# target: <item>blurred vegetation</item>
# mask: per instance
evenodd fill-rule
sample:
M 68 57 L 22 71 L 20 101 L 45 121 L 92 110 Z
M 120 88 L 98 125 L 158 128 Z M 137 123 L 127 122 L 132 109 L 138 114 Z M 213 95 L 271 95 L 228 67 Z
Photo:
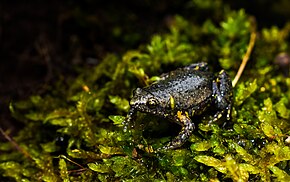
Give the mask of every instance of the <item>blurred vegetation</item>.
M 136 126 L 131 133 L 124 133 L 122 124 L 129 108 L 129 101 L 133 89 L 151 84 L 162 73 L 193 63 L 207 61 L 214 73 L 224 68 L 233 79 L 249 46 L 250 36 L 257 28 L 255 17 L 246 14 L 243 9 L 235 10 L 220 0 L 214 2 L 207 0 L 192 0 L 185 6 L 193 12 L 189 18 L 179 15 L 169 17 L 167 30 L 153 35 L 149 43 L 142 44 L 136 50 L 127 50 L 123 55 L 109 54 L 93 68 L 78 68 L 79 75 L 74 79 L 61 79 L 41 95 L 33 95 L 27 100 L 11 102 L 10 107 L 11 114 L 15 119 L 24 123 L 24 128 L 14 137 L 9 136 L 9 129 L 1 132 L 9 141 L 0 143 L 0 175 L 10 180 L 21 181 L 222 181 L 229 179 L 236 181 L 290 181 L 290 126 L 289 121 L 290 115 L 289 40 L 290 24 L 286 23 L 281 27 L 273 26 L 269 28 L 263 27 L 257 30 L 257 38 L 248 63 L 239 81 L 234 89 L 234 98 L 231 122 L 225 123 L 217 123 L 207 124 L 206 117 L 195 119 L 197 127 L 189 141 L 179 149 L 155 152 L 156 149 L 164 145 L 174 136 L 171 128 L 176 126 L 163 119 L 139 113 Z M 117 36 L 122 27 L 117 27 L 112 37 Z

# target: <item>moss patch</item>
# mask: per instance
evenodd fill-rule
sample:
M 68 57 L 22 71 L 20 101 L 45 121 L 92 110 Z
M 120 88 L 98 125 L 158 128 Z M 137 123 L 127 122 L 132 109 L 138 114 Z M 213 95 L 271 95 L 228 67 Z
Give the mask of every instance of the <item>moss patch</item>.
M 167 123 L 145 115 L 138 117 L 136 127 L 129 133 L 124 133 L 122 123 L 129 108 L 129 100 L 132 90 L 149 84 L 158 79 L 158 75 L 195 62 L 206 61 L 214 72 L 224 68 L 233 79 L 248 48 L 251 33 L 255 25 L 252 18 L 242 10 L 232 10 L 227 6 L 223 6 L 222 2 L 210 4 L 205 4 L 200 1 L 192 1 L 203 11 L 212 10 L 213 14 L 217 14 L 216 18 L 209 18 L 201 23 L 188 20 L 177 14 L 171 19 L 167 32 L 153 35 L 151 41 L 136 50 L 129 50 L 121 56 L 109 54 L 95 67 L 88 69 L 81 69 L 79 76 L 73 80 L 60 81 L 44 94 L 31 96 L 28 100 L 12 102 L 10 108 L 12 116 L 26 125 L 10 142 L 1 142 L 0 147 L 0 175 L 19 181 L 174 181 L 178 180 L 187 181 L 222 181 L 229 178 L 235 181 L 269 181 L 274 180 L 289 181 L 290 177 L 289 117 L 290 99 L 290 79 L 279 70 L 285 68 L 274 65 L 274 58 L 281 52 L 289 52 L 288 40 L 289 24 L 281 28 L 263 28 L 259 31 L 254 50 L 240 80 L 234 89 L 234 99 L 231 123 L 207 125 L 206 121 L 197 121 L 197 128 L 188 142 L 180 149 L 156 152 L 155 149 L 165 144 L 172 136 L 151 134 L 165 132 Z

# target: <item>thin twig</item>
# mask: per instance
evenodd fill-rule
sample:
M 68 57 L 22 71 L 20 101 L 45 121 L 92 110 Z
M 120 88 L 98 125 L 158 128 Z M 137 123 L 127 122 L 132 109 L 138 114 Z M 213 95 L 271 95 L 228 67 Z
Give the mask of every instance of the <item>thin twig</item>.
M 7 140 L 20 152 L 26 157 L 30 159 L 32 159 L 32 158 L 29 153 L 18 145 L 8 134 L 6 134 L 4 130 L 0 127 L 0 132 L 5 138 Z
M 78 166 L 82 169 L 88 169 L 86 168 L 74 161 L 70 159 L 64 155 L 60 155 L 59 157 L 64 159 Z
M 251 34 L 249 43 L 247 51 L 244 56 L 242 62 L 236 75 L 233 81 L 231 82 L 234 88 L 237 83 L 246 65 L 248 61 L 254 46 L 256 39 L 256 31 L 253 31 Z
M 80 173 L 89 169 L 85 168 L 81 168 L 83 169 L 70 170 L 68 171 L 69 175 L 71 173 Z

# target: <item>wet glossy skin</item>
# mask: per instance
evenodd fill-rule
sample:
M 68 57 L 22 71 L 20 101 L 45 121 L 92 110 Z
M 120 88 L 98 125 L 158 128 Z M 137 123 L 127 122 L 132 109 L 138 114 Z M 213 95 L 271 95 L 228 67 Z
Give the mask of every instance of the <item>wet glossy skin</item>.
M 161 75 L 161 80 L 146 87 L 136 89 L 130 102 L 131 108 L 124 123 L 124 130 L 127 131 L 135 119 L 137 111 L 151 114 L 171 120 L 181 125 L 182 129 L 176 138 L 163 148 L 166 149 L 173 149 L 179 147 L 187 141 L 194 129 L 194 123 L 191 119 L 192 116 L 201 114 L 210 107 L 216 107 L 216 112 L 209 123 L 214 122 L 226 114 L 228 120 L 230 117 L 232 95 L 232 84 L 228 75 L 222 70 L 216 78 L 209 70 L 206 63 L 197 63 L 186 67 L 177 69 L 177 70 Z

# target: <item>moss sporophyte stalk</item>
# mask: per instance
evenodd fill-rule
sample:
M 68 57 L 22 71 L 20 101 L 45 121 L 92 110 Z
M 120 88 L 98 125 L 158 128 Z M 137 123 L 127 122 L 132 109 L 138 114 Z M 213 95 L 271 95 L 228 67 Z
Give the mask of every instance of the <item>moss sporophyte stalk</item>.
M 191 10 L 190 17 L 175 16 L 170 18 L 167 31 L 153 35 L 148 44 L 142 45 L 136 50 L 129 50 L 121 55 L 109 54 L 93 68 L 79 68 L 77 78 L 69 80 L 69 85 L 62 79 L 41 95 L 34 95 L 23 101 L 12 101 L 9 107 L 12 115 L 18 122 L 22 122 L 24 126 L 16 135 L 12 136 L 7 129 L 0 129 L 7 141 L 0 141 L 0 175 L 12 181 L 223 181 L 227 180 L 240 181 L 290 181 L 289 111 L 290 105 L 290 79 L 274 63 L 275 57 L 281 53 L 289 53 L 289 24 L 284 27 L 261 28 L 256 32 L 255 45 L 249 50 L 253 28 L 253 17 L 246 14 L 244 10 L 233 10 L 220 0 L 214 3 L 193 0 L 194 5 L 186 8 L 200 8 L 199 12 Z M 230 85 L 246 55 L 248 62 L 234 88 Z M 125 126 L 128 132 L 123 131 L 127 112 L 134 122 Z M 209 12 L 215 17 L 201 17 Z M 194 17 L 200 17 L 203 21 L 199 21 Z M 165 146 L 166 150 L 158 150 Z M 181 126 L 171 121 L 177 121 Z

